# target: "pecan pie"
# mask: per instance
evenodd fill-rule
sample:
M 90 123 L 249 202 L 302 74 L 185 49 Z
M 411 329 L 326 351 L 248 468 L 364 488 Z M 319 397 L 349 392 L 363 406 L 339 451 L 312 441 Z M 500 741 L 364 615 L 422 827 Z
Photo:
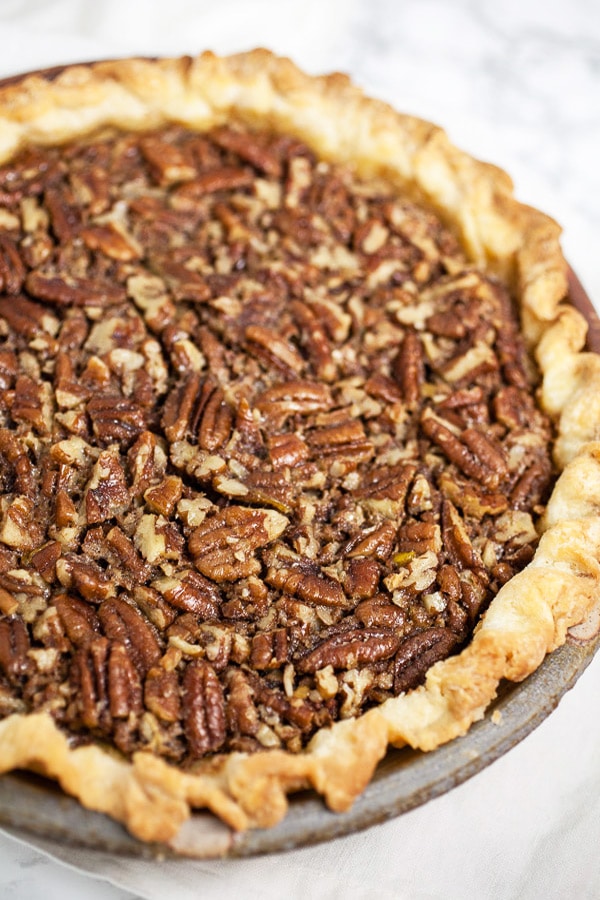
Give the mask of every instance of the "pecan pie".
M 233 828 L 270 826 L 285 814 L 287 793 L 312 785 L 334 810 L 345 810 L 367 783 L 389 744 L 430 750 L 467 730 L 493 700 L 500 679 L 524 679 L 592 608 L 600 581 L 600 444 L 600 361 L 583 350 L 586 324 L 568 303 L 558 225 L 513 200 L 508 177 L 454 149 L 439 129 L 366 99 L 341 75 L 309 79 L 287 61 L 259 51 L 228 59 L 134 60 L 69 68 L 52 77 L 31 76 L 0 92 L 0 771 L 23 766 L 49 775 L 87 806 L 107 812 L 144 840 L 173 842 L 193 807 L 208 807 Z

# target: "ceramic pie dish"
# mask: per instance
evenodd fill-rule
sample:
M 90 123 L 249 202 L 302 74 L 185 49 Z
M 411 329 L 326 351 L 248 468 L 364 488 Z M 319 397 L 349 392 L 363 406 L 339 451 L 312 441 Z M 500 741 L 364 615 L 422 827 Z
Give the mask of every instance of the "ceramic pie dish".
M 556 222 L 516 201 L 507 175 L 456 150 L 438 128 L 363 97 L 343 76 L 310 78 L 264 50 L 227 59 L 129 60 L 70 68 L 19 80 L 0 94 L 2 337 L 2 518 L 0 522 L 0 770 L 27 769 L 53 777 L 83 804 L 123 822 L 136 839 L 184 853 L 244 852 L 302 842 L 295 824 L 320 800 L 301 800 L 288 812 L 287 795 L 314 788 L 334 812 L 321 814 L 320 837 L 367 824 L 433 795 L 479 767 L 458 763 L 458 738 L 478 743 L 482 765 L 523 735 L 573 681 L 591 651 L 566 647 L 522 687 L 505 693 L 505 682 L 522 682 L 597 608 L 600 359 L 586 347 L 586 319 L 575 309 Z M 413 773 L 388 804 L 377 791 L 399 771 Z M 9 776 L 2 789 L 36 793 L 37 789 Z M 194 813 L 205 807 L 222 821 Z

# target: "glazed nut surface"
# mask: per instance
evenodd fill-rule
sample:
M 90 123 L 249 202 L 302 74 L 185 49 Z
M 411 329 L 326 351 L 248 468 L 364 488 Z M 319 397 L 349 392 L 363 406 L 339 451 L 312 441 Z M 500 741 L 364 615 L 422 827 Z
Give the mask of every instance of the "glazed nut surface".
M 500 585 L 531 559 L 537 539 L 532 517 L 548 493 L 553 468 L 548 455 L 549 422 L 531 401 L 534 384 L 508 295 L 501 284 L 472 268 L 449 232 L 430 214 L 393 194 L 386 183 L 357 181 L 348 168 L 323 163 L 300 141 L 237 126 L 221 126 L 203 136 L 174 125 L 139 137 L 118 133 L 61 150 L 30 150 L 13 163 L 5 199 L 19 224 L 1 243 L 5 299 L 3 444 L 6 459 L 1 527 L 3 587 L 9 597 L 13 570 L 28 580 L 39 601 L 25 627 L 23 618 L 5 620 L 0 665 L 12 688 L 4 706 L 47 710 L 81 742 L 103 737 L 128 754 L 147 748 L 182 765 L 226 751 L 284 747 L 297 753 L 324 724 L 358 714 L 421 683 L 432 664 L 463 646 Z M 22 251 L 31 238 L 46 249 L 42 260 Z

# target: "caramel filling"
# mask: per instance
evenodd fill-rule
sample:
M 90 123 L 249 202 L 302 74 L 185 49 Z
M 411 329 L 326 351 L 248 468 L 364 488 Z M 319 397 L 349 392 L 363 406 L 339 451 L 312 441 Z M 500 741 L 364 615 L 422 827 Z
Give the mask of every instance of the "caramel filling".
M 509 296 L 502 285 L 470 267 L 450 233 L 429 213 L 398 197 L 386 184 L 359 182 L 347 169 L 324 163 L 296 139 L 230 127 L 202 135 L 173 127 L 142 135 L 111 134 L 57 149 L 29 151 L 0 172 L 0 715 L 43 708 L 79 740 L 99 739 L 128 754 L 143 747 L 184 765 L 216 753 L 278 747 L 299 752 L 316 730 L 421 684 L 430 665 L 462 647 L 499 587 L 531 560 L 537 540 L 534 523 L 552 484 L 550 424 L 534 403 L 536 376 L 526 356 Z

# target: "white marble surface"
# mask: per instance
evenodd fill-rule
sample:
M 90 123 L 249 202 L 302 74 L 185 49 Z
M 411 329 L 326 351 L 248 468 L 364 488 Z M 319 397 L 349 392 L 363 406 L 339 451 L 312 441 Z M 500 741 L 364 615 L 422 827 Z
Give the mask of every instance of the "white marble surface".
M 185 0 L 2 0 L 0 7 L 0 75 L 63 62 L 122 55 L 194 53 L 207 47 L 223 53 L 263 45 L 291 56 L 309 71 L 345 70 L 370 93 L 446 127 L 456 144 L 510 171 L 520 198 L 547 211 L 563 224 L 565 253 L 600 307 L 600 5 L 599 0 L 453 0 Z M 596 706 L 600 685 L 600 659 L 596 660 L 549 720 L 516 749 L 467 784 L 396 821 L 323 847 L 251 862 L 165 865 L 132 863 L 82 854 L 66 854 L 66 860 L 115 883 L 100 881 L 74 871 L 29 846 L 19 845 L 0 834 L 0 898 L 35 900 L 121 900 L 133 896 L 171 896 L 215 898 L 234 896 L 288 897 L 503 898 L 573 897 L 577 899 L 600 897 L 600 725 L 585 718 L 585 710 Z

